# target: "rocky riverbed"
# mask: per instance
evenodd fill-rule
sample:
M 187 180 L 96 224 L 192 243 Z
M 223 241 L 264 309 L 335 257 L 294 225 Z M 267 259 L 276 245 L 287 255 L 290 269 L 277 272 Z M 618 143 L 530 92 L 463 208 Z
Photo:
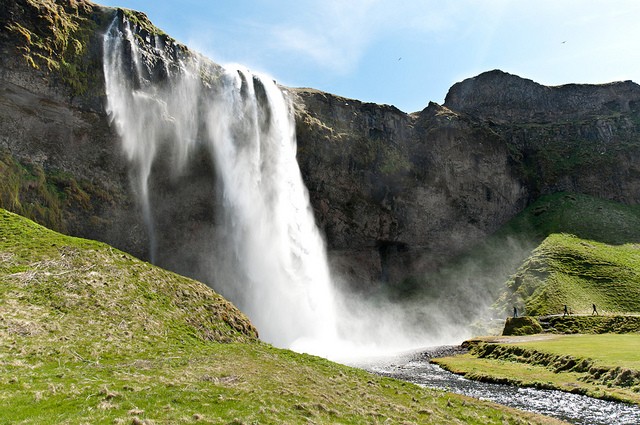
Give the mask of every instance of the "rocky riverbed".
M 573 424 L 596 425 L 640 424 L 640 408 L 627 404 L 596 399 L 586 396 L 551 390 L 540 390 L 529 388 L 473 381 L 451 373 L 429 362 L 434 358 L 465 353 L 466 349 L 460 346 L 438 346 L 399 354 L 395 356 L 366 360 L 356 365 L 377 374 L 407 381 L 422 386 L 440 389 L 484 400 L 488 400 L 511 407 L 558 418 Z

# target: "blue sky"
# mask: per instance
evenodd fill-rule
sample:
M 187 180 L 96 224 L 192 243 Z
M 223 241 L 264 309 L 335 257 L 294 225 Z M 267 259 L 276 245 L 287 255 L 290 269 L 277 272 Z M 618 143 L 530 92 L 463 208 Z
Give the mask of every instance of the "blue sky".
M 280 83 L 292 87 L 309 87 L 364 101 L 391 104 L 406 112 L 420 111 L 431 101 L 443 103 L 447 90 L 453 83 L 492 69 L 499 69 L 548 85 L 571 83 L 603 83 L 622 80 L 640 81 L 640 0 L 342 0 L 107 0 L 97 1 L 102 5 L 123 7 L 144 11 L 156 25 L 173 37 L 219 63 L 240 63 L 253 70 L 269 74 Z

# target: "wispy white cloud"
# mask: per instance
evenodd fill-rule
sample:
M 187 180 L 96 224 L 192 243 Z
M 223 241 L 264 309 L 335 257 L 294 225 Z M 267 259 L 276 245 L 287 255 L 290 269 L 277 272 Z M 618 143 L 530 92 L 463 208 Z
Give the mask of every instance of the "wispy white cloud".
M 275 24 L 273 20 L 261 22 L 254 22 L 253 29 L 261 34 L 263 46 L 284 55 L 292 55 L 300 60 L 306 60 L 323 69 L 339 74 L 346 74 L 355 70 L 362 58 L 376 42 L 387 37 L 412 34 L 419 36 L 447 33 L 455 33 L 458 27 L 457 21 L 462 13 L 461 2 L 443 2 L 431 0 L 406 0 L 402 2 L 393 2 L 386 0 L 310 0 L 303 2 L 304 7 L 296 6 L 293 13 L 283 14 Z
M 456 39 L 473 30 L 468 21 L 469 17 L 478 16 L 470 9 L 491 10 L 490 3 L 503 3 L 507 0 L 489 0 L 480 7 L 472 0 L 460 0 L 453 2 L 444 2 L 433 0 L 406 0 L 402 2 L 394 2 L 386 0 L 300 0 L 296 2 L 285 1 L 266 7 L 266 2 L 258 1 L 257 7 L 264 7 L 264 13 L 254 13 L 240 17 L 223 30 L 208 31 L 203 22 L 192 26 L 190 43 L 207 52 L 216 51 L 224 57 L 226 52 L 233 52 L 234 57 L 251 56 L 258 63 L 261 58 L 276 57 L 312 65 L 323 71 L 338 75 L 345 75 L 356 71 L 363 57 L 381 40 L 400 36 L 406 39 L 413 37 L 430 37 L 443 43 Z M 215 39 L 224 43 L 219 49 L 211 42 Z
M 427 37 L 438 43 L 450 43 L 467 38 L 479 37 L 485 40 L 485 46 L 489 45 L 509 4 L 509 0 L 487 0 L 482 2 L 471 0 L 458 0 L 454 2 L 445 2 L 433 0 L 406 0 L 399 2 L 384 0 L 313 0 L 304 2 L 305 13 L 275 24 L 264 24 L 261 28 L 265 38 L 269 40 L 269 48 L 310 61 L 321 68 L 341 74 L 346 74 L 355 70 L 363 56 L 380 40 L 400 36 L 404 39 L 418 41 Z M 479 56 L 483 52 L 470 52 Z
M 399 2 L 387 0 L 260 0 L 225 2 L 206 2 L 202 0 L 189 0 L 198 4 L 202 13 L 189 15 L 190 22 L 171 30 L 218 62 L 240 62 L 251 68 L 275 73 L 280 83 L 291 85 L 309 85 L 344 95 L 389 103 L 412 110 L 428 100 L 440 101 L 442 94 L 452 83 L 490 69 L 499 68 L 545 84 L 559 84 L 571 82 L 605 82 L 617 79 L 639 79 L 640 56 L 634 54 L 640 30 L 636 20 L 640 14 L 640 3 L 636 0 L 617 0 L 614 5 L 608 0 L 405 0 Z M 167 24 L 173 24 L 175 20 L 167 19 Z M 177 5 L 177 0 L 166 0 Z
M 330 69 L 338 73 L 347 73 L 354 69 L 362 55 L 376 37 L 377 29 L 379 23 L 375 13 L 375 6 L 381 0 L 353 0 L 349 1 L 333 0 L 313 1 L 303 19 L 281 23 L 265 28 L 269 34 L 271 47 L 283 51 L 289 52 L 312 61 L 317 65 L 323 68 Z

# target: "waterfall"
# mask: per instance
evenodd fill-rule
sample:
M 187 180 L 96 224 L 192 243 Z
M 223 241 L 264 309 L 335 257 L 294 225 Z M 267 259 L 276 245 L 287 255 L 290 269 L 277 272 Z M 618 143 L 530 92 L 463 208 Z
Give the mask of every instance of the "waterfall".
M 218 211 L 220 240 L 224 246 L 211 254 L 212 286 L 237 305 L 251 318 L 264 340 L 283 347 L 302 347 L 334 339 L 336 335 L 335 303 L 324 243 L 315 224 L 308 197 L 296 159 L 295 128 L 291 102 L 270 78 L 235 68 L 222 69 L 197 56 L 167 57 L 164 41 L 158 38 L 142 43 L 120 13 L 114 20 L 104 37 L 104 68 L 107 96 L 107 111 L 122 141 L 122 150 L 130 165 L 133 185 L 149 233 L 151 261 L 155 261 L 158 247 L 155 241 L 154 208 L 149 181 L 154 163 L 160 157 L 178 172 L 189 167 L 195 148 L 204 148 L 211 156 L 217 173 L 214 177 L 222 194 L 222 211 Z

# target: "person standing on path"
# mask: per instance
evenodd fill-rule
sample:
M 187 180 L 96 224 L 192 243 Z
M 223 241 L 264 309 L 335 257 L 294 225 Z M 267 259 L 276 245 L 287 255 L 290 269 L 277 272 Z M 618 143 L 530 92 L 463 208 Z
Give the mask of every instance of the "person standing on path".
M 599 315 L 595 304 L 596 303 L 592 304 L 593 312 L 592 310 L 592 315 Z

